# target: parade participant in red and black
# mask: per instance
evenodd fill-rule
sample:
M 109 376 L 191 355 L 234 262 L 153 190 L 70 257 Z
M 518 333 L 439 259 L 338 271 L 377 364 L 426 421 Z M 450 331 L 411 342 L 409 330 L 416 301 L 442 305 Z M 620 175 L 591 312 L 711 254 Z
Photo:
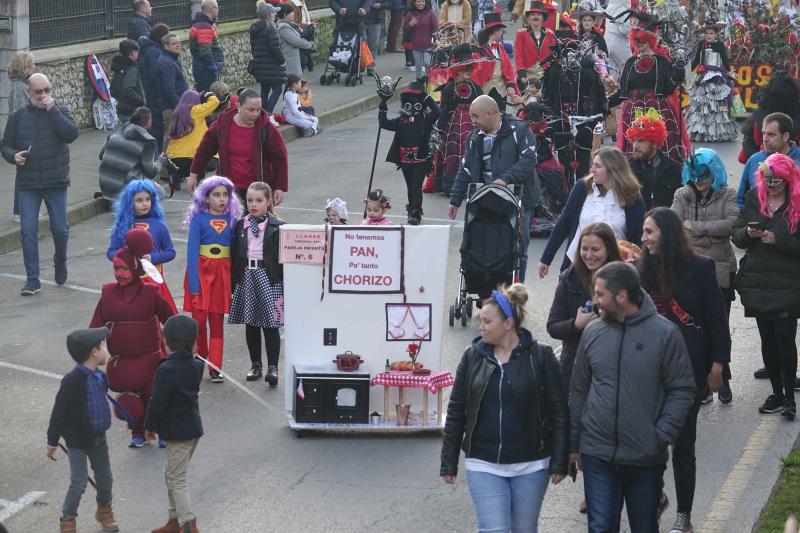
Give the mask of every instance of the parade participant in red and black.
M 551 54 L 551 46 L 556 44 L 556 37 L 552 30 L 543 27 L 543 23 L 548 17 L 549 11 L 542 2 L 534 0 L 524 0 L 524 19 L 525 25 L 516 32 L 514 45 L 515 65 L 519 77 L 524 79 L 533 74 L 535 78 L 534 68 L 542 64 Z
M 378 117 L 380 128 L 396 133 L 386 157 L 386 161 L 395 164 L 402 172 L 406 184 L 408 203 L 406 207 L 409 225 L 417 225 L 421 223 L 423 213 L 422 206 L 422 187 L 425 177 L 431 166 L 431 156 L 429 145 L 434 124 L 439 117 L 439 107 L 426 92 L 423 83 L 412 82 L 402 90 L 400 97 L 401 105 L 400 116 L 392 119 L 387 118 L 387 101 L 392 95 L 379 90 L 378 94 L 381 98 Z
M 219 166 L 218 173 L 227 177 L 232 181 L 241 200 L 245 197 L 247 187 L 254 181 L 266 181 L 273 191 L 275 206 L 280 204 L 288 187 L 288 158 L 284 140 L 277 128 L 271 123 L 267 112 L 261 108 L 262 102 L 258 93 L 251 89 L 243 89 L 238 95 L 237 106 L 226 110 L 210 126 L 203 138 L 193 159 L 186 189 L 191 194 L 197 185 L 198 176 L 205 172 L 210 160 L 218 153 L 219 157 Z
M 241 216 L 242 208 L 232 182 L 227 177 L 213 176 L 203 180 L 194 192 L 192 205 L 189 209 L 184 224 L 188 231 L 186 278 L 184 284 L 184 311 L 189 311 L 197 322 L 199 332 L 197 344 L 198 354 L 217 368 L 209 366 L 209 376 L 212 383 L 220 383 L 224 380 L 217 369 L 221 368 L 224 345 L 223 318 L 230 308 L 231 296 L 231 256 L 230 249 L 234 226 Z
M 605 14 L 590 1 L 584 1 L 579 5 L 576 13 L 576 17 L 579 23 L 577 33 L 579 38 L 586 46 L 586 48 L 596 54 L 598 51 L 602 52 L 607 59 L 609 52 L 604 36 L 597 29 Z
M 736 191 L 727 185 L 727 173 L 720 157 L 715 151 L 708 148 L 698 148 L 693 151 L 684 163 L 682 173 L 684 186 L 676 191 L 671 209 L 676 212 L 687 230 L 696 251 L 713 259 L 716 267 L 717 282 L 723 295 L 726 306 L 726 313 L 729 317 L 731 304 L 735 297 L 734 281 L 737 268 L 736 258 L 730 239 L 739 211 L 736 201 Z M 718 394 L 719 400 L 724 403 L 732 402 L 732 394 L 729 383 L 731 377 L 729 365 L 724 365 L 723 382 Z M 700 402 L 707 403 L 714 398 L 707 390 L 706 395 Z
M 174 315 L 178 313 L 175 303 L 163 277 L 163 265 L 175 259 L 175 252 L 168 228 L 164 221 L 164 214 L 161 207 L 159 197 L 163 192 L 155 182 L 145 179 L 131 180 L 121 192 L 114 205 L 115 222 L 112 228 L 107 255 L 112 262 L 117 251 L 125 246 L 125 233 L 132 228 L 144 229 L 150 233 L 153 241 L 153 251 L 142 257 L 155 267 L 158 273 L 155 280 L 148 275 L 143 279 L 158 286 L 162 296 L 171 306 Z
M 549 481 L 558 485 L 567 473 L 568 409 L 555 357 L 551 348 L 536 341 L 528 330 L 522 327 L 527 311 L 528 292 L 522 284 L 494 290 L 480 308 L 481 334 L 465 351 L 459 364 L 448 408 L 441 455 L 440 475 L 446 484 L 456 483 L 460 451 L 464 450 L 466 476 L 480 531 L 508 531 L 534 533 L 538 531 L 539 514 Z
M 655 108 L 663 119 L 667 132 L 666 142 L 662 149 L 667 156 L 677 161 L 683 161 L 691 147 L 681 112 L 673 95 L 678 84 L 682 82 L 684 77 L 683 68 L 678 64 L 673 64 L 665 48 L 661 47 L 658 32 L 658 19 L 652 15 L 640 14 L 640 25 L 630 29 L 630 40 L 635 53 L 625 64 L 620 78 L 618 91 L 609 97 L 609 106 L 614 107 L 621 104 L 617 131 L 621 133 L 626 131 L 635 119 L 635 109 Z M 630 157 L 633 151 L 631 142 L 623 135 L 617 135 L 617 147 Z
M 506 26 L 501 20 L 500 14 L 492 12 L 484 14 L 484 28 L 477 34 L 478 45 L 482 47 L 486 55 L 494 60 L 481 63 L 474 66 L 471 79 L 481 86 L 483 93 L 496 99 L 501 110 L 505 112 L 506 98 L 511 98 L 517 93 L 516 86 L 516 72 L 502 41 L 502 36 Z
M 649 109 L 646 114 L 643 110 L 636 110 L 634 116 L 636 117 L 626 131 L 622 132 L 631 145 L 632 155 L 629 159 L 630 166 L 642 188 L 641 193 L 647 209 L 658 207 L 668 207 L 672 205 L 675 193 L 682 183 L 680 163 L 670 158 L 662 151 L 667 135 L 666 126 L 661 116 L 654 109 Z
M 464 156 L 467 137 L 472 130 L 472 124 L 469 113 L 470 104 L 483 93 L 479 85 L 471 78 L 475 67 L 480 61 L 474 57 L 481 51 L 463 43 L 452 48 L 447 55 L 449 81 L 435 90 L 441 92 L 441 108 L 436 128 L 441 134 L 441 155 L 440 159 L 444 163 L 435 176 L 435 190 L 449 195 Z
M 125 234 L 125 247 L 118 249 L 112 261 L 116 282 L 104 285 L 89 326 L 93 328 L 105 326 L 110 330 L 107 343 L 112 359 L 107 369 L 109 390 L 120 393 L 117 399 L 134 423 L 129 423 L 132 435 L 130 448 L 140 448 L 146 443 L 144 422 L 146 406 L 151 393 L 155 372 L 160 360 L 167 355 L 162 337 L 161 326 L 171 316 L 175 314 L 171 305 L 162 296 L 157 286 L 143 281 L 142 257 L 152 253 L 153 240 L 149 232 L 135 227 Z M 124 413 L 117 412 L 117 416 L 123 419 Z
M 674 444 L 672 458 L 677 500 L 677 516 L 672 532 L 692 532 L 691 514 L 696 482 L 695 444 L 697 432 L 697 416 L 706 386 L 710 392 L 717 392 L 723 381 L 723 366 L 730 362 L 731 342 L 724 300 L 717 284 L 715 263 L 712 259 L 694 252 L 680 217 L 669 208 L 658 207 L 648 212 L 643 225 L 642 254 L 638 265 L 643 288 L 651 297 L 659 313 L 678 326 L 687 347 L 692 364 L 697 390 L 693 404 Z
M 263 332 L 268 364 L 265 380 L 271 387 L 278 384 L 278 365 L 280 350 L 280 337 L 279 328 L 284 326 L 284 298 L 283 265 L 278 262 L 279 248 L 279 228 L 284 222 L 276 216 L 269 187 L 265 182 L 255 182 L 247 189 L 247 215 L 237 222 L 233 231 L 232 252 L 232 284 L 234 288 L 228 320 L 228 324 L 245 324 L 246 341 L 251 361 L 251 367 L 246 376 L 247 381 L 254 381 L 262 376 L 261 336 Z
M 744 205 L 734 226 L 732 242 L 747 252 L 740 263 L 737 285 L 746 316 L 755 317 L 761 338 L 762 354 L 772 387 L 772 392 L 759 409 L 760 414 L 780 412 L 787 419 L 794 419 L 796 412 L 794 388 L 797 365 L 797 351 L 795 341 L 800 307 L 800 233 L 800 170 L 790 156 L 774 153 L 759 165 L 756 188 L 746 193 Z

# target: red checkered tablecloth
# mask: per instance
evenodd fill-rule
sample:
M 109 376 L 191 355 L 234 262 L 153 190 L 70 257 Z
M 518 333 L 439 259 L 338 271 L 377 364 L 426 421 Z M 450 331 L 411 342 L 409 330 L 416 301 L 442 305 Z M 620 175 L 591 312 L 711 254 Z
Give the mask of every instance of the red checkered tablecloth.
M 377 374 L 370 381 L 371 386 L 381 385 L 385 386 L 425 388 L 434 394 L 440 389 L 454 385 L 454 378 L 451 373 L 444 371 L 434 371 L 430 374 L 424 375 L 415 374 L 411 371 L 391 371 Z

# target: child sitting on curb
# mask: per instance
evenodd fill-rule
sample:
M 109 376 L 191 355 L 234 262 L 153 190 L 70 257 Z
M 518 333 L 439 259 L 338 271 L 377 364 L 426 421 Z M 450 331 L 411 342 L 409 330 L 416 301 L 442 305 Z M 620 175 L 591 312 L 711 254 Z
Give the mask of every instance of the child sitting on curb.
M 63 377 L 53 408 L 47 433 L 47 458 L 54 460 L 61 436 L 65 438 L 70 468 L 70 484 L 63 504 L 60 525 L 60 533 L 75 533 L 78 507 L 88 480 L 87 458 L 95 475 L 97 509 L 95 517 L 104 532 L 118 532 L 119 528 L 112 511 L 112 478 L 106 434 L 111 424 L 111 412 L 106 397 L 108 389 L 105 374 L 97 368 L 106 364 L 109 354 L 106 347 L 107 329 L 103 327 L 73 331 L 67 337 L 67 350 L 77 365 Z
M 299 95 L 302 80 L 300 76 L 295 74 L 288 74 L 286 86 L 283 98 L 283 116 L 287 123 L 295 126 L 301 129 L 304 137 L 309 137 L 321 132 L 321 128 L 319 128 L 319 119 L 300 110 Z

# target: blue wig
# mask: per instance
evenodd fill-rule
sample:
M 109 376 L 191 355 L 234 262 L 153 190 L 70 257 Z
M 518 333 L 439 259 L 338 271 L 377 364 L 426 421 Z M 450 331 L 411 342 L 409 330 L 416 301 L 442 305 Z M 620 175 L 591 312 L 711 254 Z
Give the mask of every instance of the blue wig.
M 112 228 L 111 233 L 112 240 L 115 235 L 118 235 L 124 239 L 124 234 L 133 226 L 135 219 L 135 213 L 133 200 L 136 194 L 143 191 L 150 194 L 151 202 L 151 207 L 149 215 L 160 220 L 164 221 L 164 214 L 160 205 L 160 196 L 164 193 L 160 186 L 150 179 L 133 179 L 125 186 L 119 194 L 114 204 L 115 222 Z
M 684 185 L 704 180 L 710 175 L 713 179 L 711 186 L 711 190 L 717 190 L 727 186 L 727 173 L 721 158 L 715 150 L 708 148 L 702 147 L 694 150 L 684 162 L 682 172 L 682 180 Z

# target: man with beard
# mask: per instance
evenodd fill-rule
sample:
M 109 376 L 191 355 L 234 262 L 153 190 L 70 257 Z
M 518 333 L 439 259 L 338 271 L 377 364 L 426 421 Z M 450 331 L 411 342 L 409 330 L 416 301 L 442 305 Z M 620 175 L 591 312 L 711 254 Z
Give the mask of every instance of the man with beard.
M 658 531 L 658 509 L 669 445 L 675 442 L 694 399 L 696 386 L 687 348 L 678 327 L 659 315 L 651 298 L 642 290 L 638 273 L 633 266 L 620 262 L 612 262 L 599 269 L 595 275 L 593 300 L 600 318 L 586 326 L 579 343 L 570 386 L 569 402 L 571 423 L 570 462 L 583 470 L 589 531 L 618 531 L 623 502 L 627 508 L 631 531 Z
M 661 149 L 666 139 L 667 134 L 666 127 L 662 119 L 653 109 L 634 121 L 624 134 L 632 144 L 632 157 L 630 161 L 630 166 L 642 187 L 641 194 L 647 210 L 657 207 L 671 207 L 676 190 L 682 186 L 681 164 L 667 156 Z

